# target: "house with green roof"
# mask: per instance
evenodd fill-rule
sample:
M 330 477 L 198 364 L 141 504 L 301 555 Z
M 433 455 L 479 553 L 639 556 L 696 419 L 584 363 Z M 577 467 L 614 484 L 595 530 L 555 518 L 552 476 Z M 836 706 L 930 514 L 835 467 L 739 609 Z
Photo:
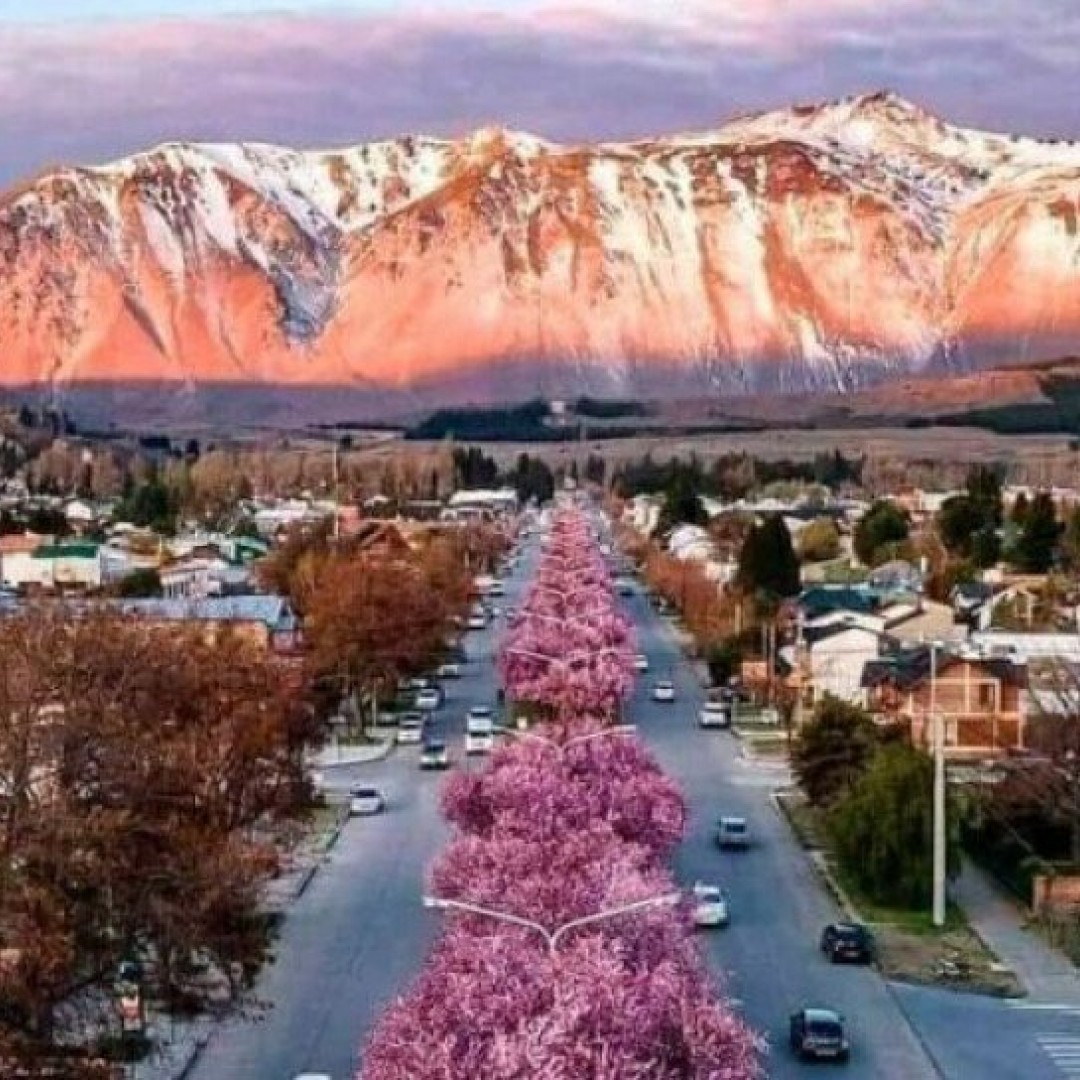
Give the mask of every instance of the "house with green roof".
M 22 589 L 36 588 L 51 589 L 98 589 L 102 583 L 102 563 L 100 545 L 89 542 L 44 543 L 29 552 L 17 552 L 4 556 L 2 564 L 3 584 L 9 588 Z

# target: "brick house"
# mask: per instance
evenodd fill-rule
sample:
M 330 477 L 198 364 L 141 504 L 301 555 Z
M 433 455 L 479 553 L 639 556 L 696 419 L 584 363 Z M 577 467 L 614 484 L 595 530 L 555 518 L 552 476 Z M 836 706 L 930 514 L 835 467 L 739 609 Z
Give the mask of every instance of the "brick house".
M 938 650 L 934 691 L 931 687 L 931 649 L 926 645 L 905 649 L 892 656 L 866 663 L 862 677 L 870 710 L 882 721 L 908 725 L 913 744 L 932 750 L 932 700 L 944 724 L 946 755 L 953 759 L 993 757 L 1025 748 L 1026 724 L 1025 705 L 1026 667 L 1007 659 L 972 658 Z

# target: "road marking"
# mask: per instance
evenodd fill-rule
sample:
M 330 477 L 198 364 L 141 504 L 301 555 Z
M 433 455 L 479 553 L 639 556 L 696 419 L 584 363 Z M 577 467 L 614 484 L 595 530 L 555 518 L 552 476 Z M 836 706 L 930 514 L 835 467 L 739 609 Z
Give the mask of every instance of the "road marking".
M 1080 1015 L 1080 1005 L 1059 1003 L 1032 1002 L 1015 1000 L 1007 1000 L 1006 1003 L 1009 1008 L 1017 1011 L 1048 1012 L 1058 1013 L 1066 1015 Z
M 1074 1080 L 1080 1080 L 1080 1036 L 1073 1036 L 1057 1034 L 1036 1035 L 1036 1041 L 1047 1056 L 1063 1075 Z

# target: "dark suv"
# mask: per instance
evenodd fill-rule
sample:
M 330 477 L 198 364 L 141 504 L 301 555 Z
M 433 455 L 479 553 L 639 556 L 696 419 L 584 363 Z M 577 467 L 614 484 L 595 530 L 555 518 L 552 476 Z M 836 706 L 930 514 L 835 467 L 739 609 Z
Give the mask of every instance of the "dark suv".
M 834 923 L 826 926 L 822 932 L 820 946 L 823 953 L 834 963 L 847 962 L 859 964 L 868 964 L 874 961 L 874 944 L 872 935 L 866 927 L 858 923 Z
M 792 1051 L 802 1060 L 828 1060 L 846 1063 L 851 1055 L 843 1017 L 833 1009 L 809 1007 L 801 1009 L 790 1017 L 790 1043 Z

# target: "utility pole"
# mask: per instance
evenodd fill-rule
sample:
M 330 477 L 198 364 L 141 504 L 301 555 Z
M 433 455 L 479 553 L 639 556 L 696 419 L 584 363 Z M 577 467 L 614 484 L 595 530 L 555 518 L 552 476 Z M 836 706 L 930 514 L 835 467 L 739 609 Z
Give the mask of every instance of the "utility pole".
M 930 719 L 932 724 L 934 768 L 933 803 L 933 877 L 932 920 L 935 927 L 944 927 L 946 919 L 946 788 L 943 721 L 937 706 L 937 658 L 939 643 L 935 641 L 930 644 Z
M 332 469 L 334 493 L 334 510 L 333 535 L 335 542 L 339 540 L 340 536 L 340 513 L 339 490 L 339 476 L 338 443 L 336 437 L 333 444 L 332 461 Z

